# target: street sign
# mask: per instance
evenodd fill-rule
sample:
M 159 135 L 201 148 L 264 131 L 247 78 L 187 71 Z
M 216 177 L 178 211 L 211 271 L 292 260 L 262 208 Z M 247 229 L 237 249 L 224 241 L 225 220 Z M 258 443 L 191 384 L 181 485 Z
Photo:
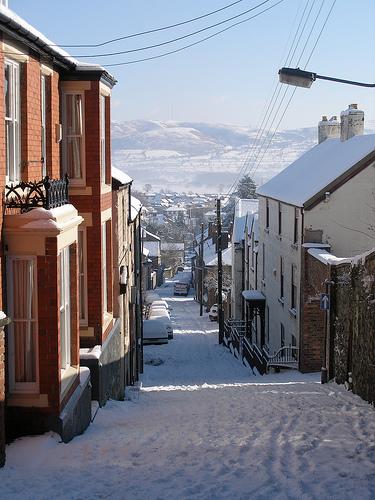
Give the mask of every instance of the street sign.
M 320 296 L 320 310 L 329 310 L 330 308 L 330 297 L 328 293 L 321 293 Z

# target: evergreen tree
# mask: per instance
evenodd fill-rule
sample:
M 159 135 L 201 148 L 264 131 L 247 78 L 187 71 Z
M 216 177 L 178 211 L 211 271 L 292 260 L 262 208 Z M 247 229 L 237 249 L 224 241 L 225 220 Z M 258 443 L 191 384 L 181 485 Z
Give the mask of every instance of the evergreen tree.
M 245 174 L 240 180 L 238 183 L 238 187 L 236 193 L 235 193 L 238 197 L 242 199 L 246 199 L 257 198 L 256 191 L 257 186 L 256 185 L 253 179 L 247 174 Z

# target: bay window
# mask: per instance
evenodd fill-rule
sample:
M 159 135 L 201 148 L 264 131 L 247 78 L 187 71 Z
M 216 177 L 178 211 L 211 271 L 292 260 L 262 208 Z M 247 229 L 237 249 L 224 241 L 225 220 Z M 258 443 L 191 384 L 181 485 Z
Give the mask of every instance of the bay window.
M 60 306 L 59 310 L 60 314 L 60 336 L 61 358 L 61 368 L 65 369 L 69 367 L 71 363 L 71 332 L 70 309 L 70 249 L 69 246 L 61 249 L 60 260 Z
M 63 100 L 63 126 L 64 130 L 63 151 L 63 164 L 64 170 L 72 180 L 83 180 L 84 176 L 84 164 L 83 159 L 84 143 L 83 120 L 83 94 L 79 93 L 65 93 Z
M 11 392 L 32 393 L 38 392 L 38 338 L 37 305 L 36 257 L 19 257 L 11 256 L 7 258 L 8 298 L 9 315 L 12 319 L 9 328 L 9 379 Z
M 106 100 L 105 96 L 101 95 L 100 98 L 100 148 L 101 162 L 101 181 L 104 185 L 106 182 Z
M 5 111 L 5 139 L 6 161 L 6 175 L 7 181 L 19 181 L 21 176 L 20 165 L 20 64 L 10 60 L 5 60 L 4 67 L 5 70 L 4 77 Z
M 106 227 L 107 225 L 105 221 L 102 225 L 102 289 L 103 309 L 103 313 L 106 314 L 108 310 L 108 301 L 107 278 L 107 232 Z
M 47 174 L 46 162 L 47 152 L 46 123 L 47 122 L 46 115 L 46 76 L 41 74 L 41 151 L 42 173 L 42 177 L 45 177 Z
M 78 229 L 78 243 L 79 283 L 79 316 L 80 324 L 86 326 L 88 321 L 87 302 L 87 248 L 86 229 L 87 228 L 83 227 Z

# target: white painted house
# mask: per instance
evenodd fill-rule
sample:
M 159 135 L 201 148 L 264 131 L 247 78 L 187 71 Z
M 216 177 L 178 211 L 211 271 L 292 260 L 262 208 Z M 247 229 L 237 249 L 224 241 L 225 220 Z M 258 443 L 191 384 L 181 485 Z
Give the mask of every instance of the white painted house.
M 375 246 L 374 212 L 375 208 L 375 135 L 363 135 L 364 123 L 363 112 L 357 109 L 356 105 L 351 105 L 341 116 L 340 128 L 334 119 L 330 125 L 324 117 L 319 126 L 319 144 L 314 147 L 257 190 L 259 198 L 259 245 L 258 266 L 260 274 L 258 288 L 266 297 L 266 330 L 269 334 L 268 348 L 271 353 L 284 346 L 299 346 L 301 326 L 300 302 L 301 280 L 305 280 L 303 265 L 303 246 L 326 248 L 339 257 L 359 254 Z
M 258 209 L 258 199 L 237 199 L 235 206 L 235 213 L 232 238 L 232 276 L 231 307 L 232 317 L 239 320 L 244 318 L 244 301 L 241 293 L 246 289 L 247 285 L 246 278 L 249 259 L 248 247 L 247 243 L 249 228 L 251 227 L 253 215 L 257 213 Z

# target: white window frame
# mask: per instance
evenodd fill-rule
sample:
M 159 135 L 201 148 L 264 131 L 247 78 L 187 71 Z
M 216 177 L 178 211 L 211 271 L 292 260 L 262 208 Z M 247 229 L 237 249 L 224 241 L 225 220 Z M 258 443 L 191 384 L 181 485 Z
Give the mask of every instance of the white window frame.
M 60 253 L 60 299 L 59 307 L 60 329 L 60 349 L 61 357 L 60 355 L 61 369 L 64 370 L 70 367 L 71 363 L 71 311 L 70 288 L 71 283 L 70 276 L 70 245 L 62 249 Z M 65 321 L 62 322 L 62 317 Z
M 42 173 L 42 177 L 45 177 L 47 174 L 47 133 L 46 131 L 47 123 L 46 94 L 47 84 L 47 76 L 41 73 L 41 155 Z
M 63 173 L 69 173 L 67 162 L 67 142 L 69 137 L 81 137 L 81 177 L 69 177 L 69 181 L 72 186 L 77 185 L 81 186 L 86 184 L 86 167 L 85 144 L 85 95 L 84 91 L 78 90 L 64 90 L 62 94 L 62 114 L 63 130 L 62 153 L 62 157 Z M 66 98 L 70 95 L 81 95 L 81 103 L 82 117 L 81 115 L 82 127 L 81 134 L 69 135 L 67 133 Z
M 38 319 L 38 306 L 37 293 L 38 289 L 37 280 L 37 261 L 35 256 L 17 256 L 9 255 L 7 258 L 7 270 L 8 284 L 7 288 L 8 304 L 8 310 L 9 316 L 13 319 L 8 328 L 8 350 L 9 361 L 8 365 L 9 381 L 9 388 L 11 393 L 39 393 L 39 348 Z M 15 377 L 15 369 L 16 365 L 15 352 L 14 327 L 17 322 L 23 322 L 30 325 L 34 324 L 35 367 L 35 382 L 16 382 Z M 33 305 L 30 318 L 25 318 L 19 319 L 15 317 L 14 298 L 14 289 L 15 285 L 14 280 L 13 264 L 18 261 L 29 261 L 32 267 L 33 282 L 32 293 L 32 303 Z M 22 288 L 29 290 L 31 289 L 24 284 Z
M 8 147 L 6 147 L 6 182 L 17 182 L 21 180 L 21 138 L 20 107 L 21 94 L 20 91 L 20 76 L 21 68 L 20 63 L 6 58 L 4 62 L 4 86 L 5 84 L 5 68 L 10 67 L 10 85 L 8 91 L 10 94 L 10 116 L 6 117 L 6 105 L 4 110 L 5 118 L 5 140 Z M 7 139 L 7 132 L 8 126 L 13 132 L 13 140 L 10 145 Z
M 107 284 L 108 280 L 107 275 L 107 240 L 106 242 L 107 234 L 107 222 L 103 222 L 102 225 L 102 283 L 102 288 L 103 310 L 103 316 L 108 313 L 108 289 Z
M 78 258 L 79 266 L 79 298 L 80 302 L 79 311 L 79 321 L 81 326 L 88 326 L 88 302 L 87 279 L 87 228 L 84 226 L 78 228 L 78 246 L 79 260 Z M 82 251 L 83 269 L 81 263 L 81 250 Z M 81 283 L 83 286 L 83 294 L 81 294 Z M 82 307 L 83 314 L 81 314 L 81 309 Z
M 101 173 L 101 183 L 106 185 L 106 97 L 100 93 L 100 151 Z

